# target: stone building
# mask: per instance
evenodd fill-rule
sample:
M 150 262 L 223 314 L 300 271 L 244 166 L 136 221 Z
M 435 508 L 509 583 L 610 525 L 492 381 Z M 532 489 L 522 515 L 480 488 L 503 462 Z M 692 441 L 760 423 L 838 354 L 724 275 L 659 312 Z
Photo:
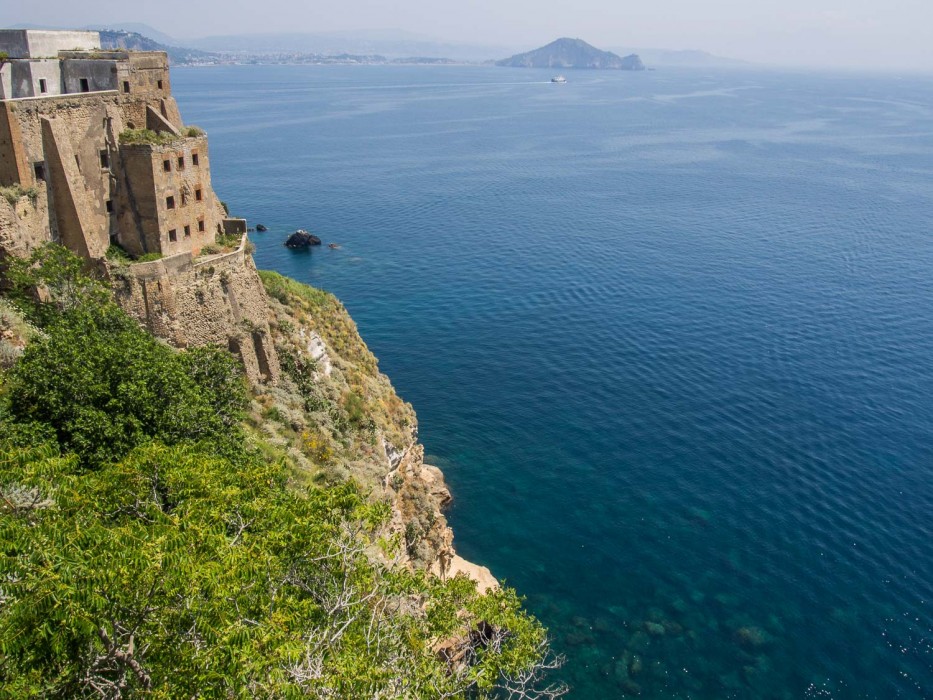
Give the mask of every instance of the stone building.
M 98 32 L 0 30 L 0 102 L 0 251 L 0 255 L 23 255 L 47 240 L 59 242 L 111 274 L 117 299 L 155 333 L 179 346 L 214 343 L 230 347 L 242 357 L 247 372 L 255 381 L 275 381 L 279 368 L 269 337 L 263 290 L 246 247 L 246 221 L 228 217 L 212 188 L 207 137 L 198 128 L 185 126 L 172 93 L 166 53 L 101 50 Z M 107 262 L 110 246 L 116 246 L 133 259 L 145 256 L 146 262 L 115 265 Z M 211 322 L 196 320 L 207 312 Z

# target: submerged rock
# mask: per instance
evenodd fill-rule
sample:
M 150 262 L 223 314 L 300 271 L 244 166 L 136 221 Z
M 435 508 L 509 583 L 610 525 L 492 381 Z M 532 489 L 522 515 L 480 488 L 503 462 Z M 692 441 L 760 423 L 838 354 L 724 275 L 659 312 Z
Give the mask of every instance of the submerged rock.
M 322 242 L 320 238 L 304 230 L 300 229 L 289 236 L 285 243 L 285 246 L 292 249 L 302 249 L 310 246 L 321 245 Z
M 735 640 L 741 646 L 748 649 L 757 649 L 767 644 L 768 640 L 767 634 L 761 628 L 748 626 L 739 628 L 735 633 Z
M 666 631 L 664 625 L 657 623 L 648 621 L 650 622 L 646 622 L 644 626 L 649 635 L 658 637 L 659 636 L 664 636 Z
M 257 224 L 255 228 L 257 232 L 263 232 L 267 231 L 267 227 L 265 225 L 261 224 Z

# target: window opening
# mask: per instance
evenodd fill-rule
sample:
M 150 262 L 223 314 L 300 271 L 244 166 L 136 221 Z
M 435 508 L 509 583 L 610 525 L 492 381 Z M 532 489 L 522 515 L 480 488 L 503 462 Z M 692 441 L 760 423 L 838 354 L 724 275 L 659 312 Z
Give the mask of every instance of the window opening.
M 86 78 L 80 78 L 80 91 L 85 93 L 90 91 L 89 80 Z
M 175 207 L 175 201 L 174 196 L 170 196 L 166 197 L 166 208 L 169 209 L 174 209 Z

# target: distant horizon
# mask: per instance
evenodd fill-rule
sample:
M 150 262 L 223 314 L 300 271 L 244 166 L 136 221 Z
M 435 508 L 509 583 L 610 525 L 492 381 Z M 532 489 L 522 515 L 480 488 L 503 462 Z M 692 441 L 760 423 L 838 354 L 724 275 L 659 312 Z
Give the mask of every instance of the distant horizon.
M 209 26 L 218 28 L 213 33 L 193 32 L 192 27 L 206 26 L 199 22 L 162 25 L 163 21 L 175 19 L 172 15 L 162 14 L 154 20 L 138 19 L 134 21 L 88 21 L 86 16 L 78 23 L 66 23 L 67 12 L 58 13 L 55 20 L 48 20 L 43 17 L 11 18 L 0 8 L 0 26 L 11 28 L 26 26 L 71 29 L 124 29 L 137 32 L 158 42 L 180 47 L 217 51 L 222 49 L 201 47 L 200 42 L 216 42 L 226 37 L 272 39 L 277 37 L 330 39 L 334 42 L 369 42 L 425 44 L 443 47 L 467 49 L 477 57 L 468 60 L 487 60 L 500 59 L 544 46 L 560 38 L 579 38 L 600 49 L 616 52 L 697 52 L 729 63 L 733 62 L 762 67 L 808 69 L 898 71 L 927 73 L 933 71 L 933 52 L 924 51 L 922 60 L 911 62 L 875 47 L 858 55 L 866 57 L 864 62 L 852 60 L 852 52 L 830 52 L 832 58 L 817 59 L 815 51 L 794 43 L 794 51 L 786 51 L 784 55 L 756 55 L 718 46 L 712 40 L 704 44 L 702 31 L 698 31 L 696 37 L 681 43 L 642 41 L 625 37 L 602 41 L 596 36 L 567 28 L 558 29 L 556 35 L 537 32 L 535 37 L 523 36 L 508 40 L 489 37 L 454 37 L 420 31 L 416 28 L 329 26 L 285 29 L 251 24 L 252 30 L 210 22 Z M 899 55 L 906 55 L 902 46 Z M 296 50 L 282 47 L 284 51 Z

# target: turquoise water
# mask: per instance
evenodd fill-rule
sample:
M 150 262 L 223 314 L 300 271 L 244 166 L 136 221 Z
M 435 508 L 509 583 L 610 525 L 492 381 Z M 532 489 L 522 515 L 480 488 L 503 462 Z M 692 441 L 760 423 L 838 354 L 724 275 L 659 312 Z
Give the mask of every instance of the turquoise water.
M 387 374 L 418 412 L 429 459 L 444 469 L 456 498 L 450 514 L 459 550 L 523 592 L 569 659 L 563 673 L 579 698 L 890 698 L 933 698 L 933 77 L 756 72 L 662 71 L 642 74 L 574 73 L 564 87 L 547 84 L 550 74 L 495 68 L 307 67 L 270 66 L 175 70 L 172 81 L 185 118 L 209 129 L 214 185 L 235 213 L 270 228 L 255 236 L 257 263 L 333 291 L 345 302 Z M 286 234 L 302 226 L 343 247 L 296 254 L 281 246 Z

